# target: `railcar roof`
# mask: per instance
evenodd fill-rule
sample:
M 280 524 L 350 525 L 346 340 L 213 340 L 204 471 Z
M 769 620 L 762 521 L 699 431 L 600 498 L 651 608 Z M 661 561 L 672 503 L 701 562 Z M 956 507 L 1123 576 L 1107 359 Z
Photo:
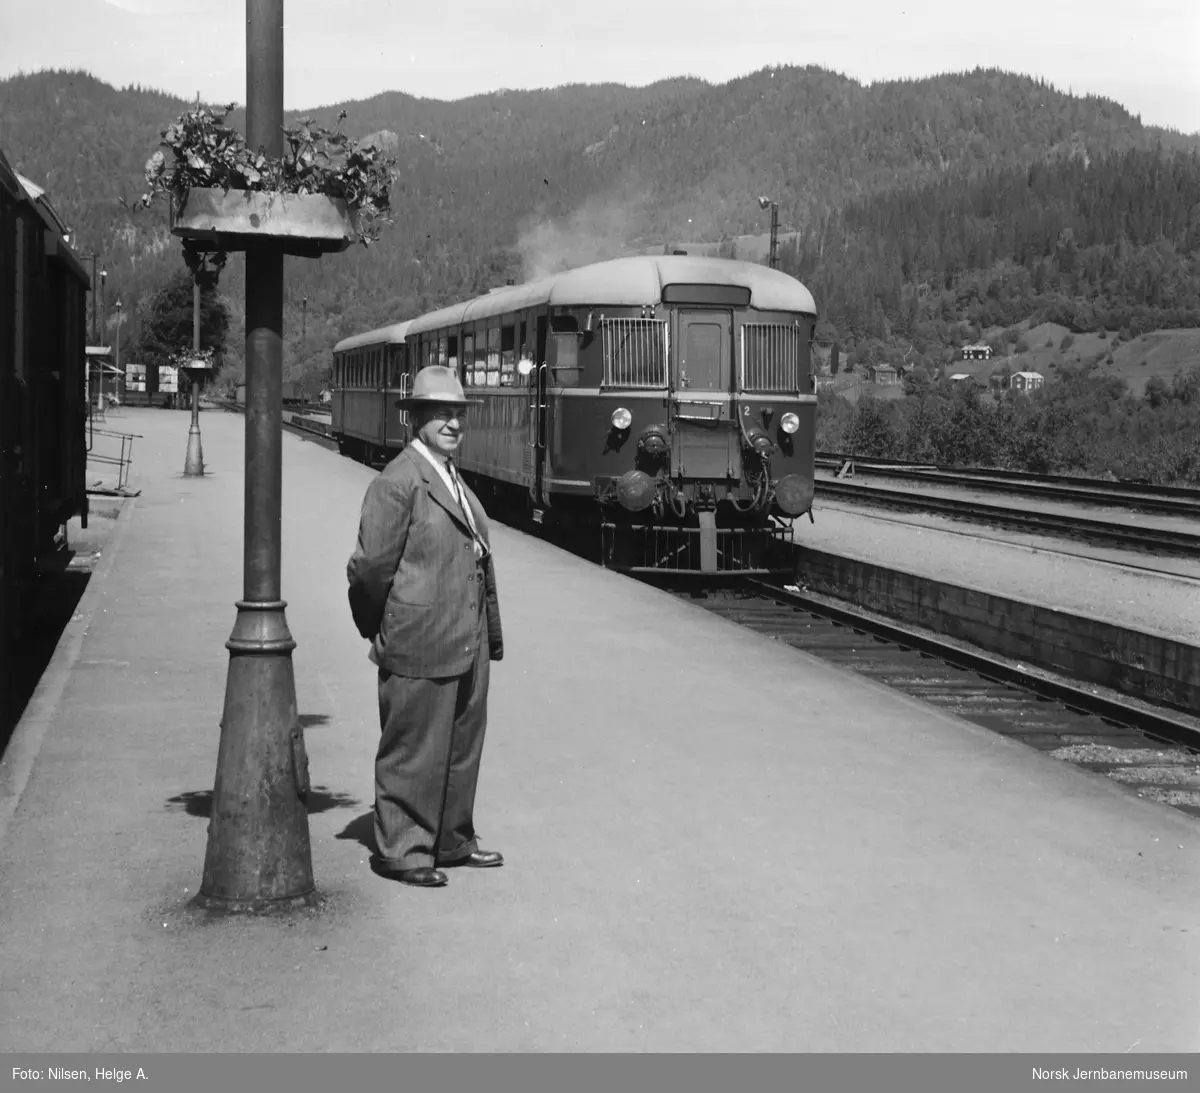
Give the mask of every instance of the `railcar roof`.
M 411 320 L 376 329 L 346 338 L 335 344 L 333 352 L 338 353 L 361 347 L 382 343 L 395 344 L 403 342 L 412 324 Z
M 468 301 L 443 308 L 415 319 L 408 330 L 410 335 L 540 306 L 633 306 L 660 304 L 664 287 L 671 284 L 703 284 L 750 288 L 752 307 L 765 311 L 816 312 L 815 301 L 806 287 L 790 275 L 750 262 L 693 256 L 631 256 L 588 265 L 524 285 L 506 287 Z

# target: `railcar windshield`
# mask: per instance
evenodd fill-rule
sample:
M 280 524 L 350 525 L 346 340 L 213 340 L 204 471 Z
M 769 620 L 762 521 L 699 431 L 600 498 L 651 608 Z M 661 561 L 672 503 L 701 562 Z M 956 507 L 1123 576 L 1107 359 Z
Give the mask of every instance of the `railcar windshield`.
M 601 328 L 604 364 L 604 387 L 661 388 L 666 386 L 668 351 L 668 320 L 628 318 L 614 318 L 601 320 Z
M 799 382 L 801 351 L 801 327 L 794 325 L 763 323 L 745 323 L 741 329 L 742 391 L 763 393 L 794 392 L 799 391 Z

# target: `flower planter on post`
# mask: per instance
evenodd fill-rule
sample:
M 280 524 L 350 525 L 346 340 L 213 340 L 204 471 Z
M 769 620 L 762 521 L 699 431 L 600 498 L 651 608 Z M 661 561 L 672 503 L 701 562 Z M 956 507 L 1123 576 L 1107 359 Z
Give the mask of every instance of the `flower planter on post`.
M 229 252 L 244 251 L 254 242 L 270 242 L 283 254 L 312 257 L 346 250 L 358 237 L 353 216 L 343 201 L 322 195 L 267 192 L 212 188 L 191 188 L 185 195 L 173 197 L 171 208 L 171 232 L 186 241 L 209 249 Z

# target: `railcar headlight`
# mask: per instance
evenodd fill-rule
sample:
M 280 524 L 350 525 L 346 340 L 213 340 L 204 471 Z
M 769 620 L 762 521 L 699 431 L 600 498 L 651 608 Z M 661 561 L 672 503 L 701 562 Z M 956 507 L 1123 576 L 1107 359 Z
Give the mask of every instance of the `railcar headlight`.
M 611 417 L 612 426 L 619 431 L 623 431 L 629 428 L 632 422 L 632 414 L 627 408 L 619 407 L 613 413 Z
M 780 426 L 785 433 L 789 434 L 793 434 L 797 432 L 800 424 L 798 416 L 792 412 L 787 412 L 782 417 L 780 421 Z

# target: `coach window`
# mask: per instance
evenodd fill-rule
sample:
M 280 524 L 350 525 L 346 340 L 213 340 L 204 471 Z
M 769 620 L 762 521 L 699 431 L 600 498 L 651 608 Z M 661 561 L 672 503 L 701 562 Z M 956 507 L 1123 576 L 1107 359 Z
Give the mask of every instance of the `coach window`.
M 501 327 L 501 355 L 500 386 L 513 386 L 516 374 L 515 365 L 516 361 L 515 346 L 515 340 L 516 328 L 512 324 Z
M 457 370 L 458 364 L 458 339 L 456 335 L 449 335 L 447 339 L 447 366 Z
M 470 387 L 474 385 L 473 361 L 474 349 L 474 333 L 464 333 L 462 337 L 463 345 L 463 384 Z
M 447 366 L 448 358 L 448 351 L 447 338 L 444 334 L 439 336 L 438 341 L 438 364 L 441 366 Z
M 498 325 L 488 329 L 487 378 L 486 382 L 488 387 L 496 387 L 500 386 L 501 360 L 501 329 Z
M 580 376 L 579 353 L 579 334 L 573 331 L 555 331 L 552 338 L 551 351 L 553 355 L 550 363 L 555 382 L 562 386 L 578 386 Z
M 487 359 L 488 353 L 486 328 L 482 329 L 477 327 L 475 331 L 475 349 L 473 366 L 474 370 L 474 385 L 478 387 L 485 387 L 487 383 Z

